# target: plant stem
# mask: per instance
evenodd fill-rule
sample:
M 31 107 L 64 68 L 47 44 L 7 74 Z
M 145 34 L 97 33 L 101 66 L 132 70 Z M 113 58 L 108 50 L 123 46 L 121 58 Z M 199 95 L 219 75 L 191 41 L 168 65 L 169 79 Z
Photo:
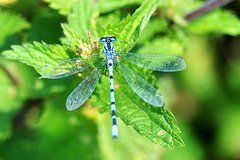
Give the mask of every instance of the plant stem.
M 8 76 L 11 81 L 13 85 L 18 86 L 19 84 L 18 80 L 3 66 L 0 62 L 0 69 L 4 72 L 6 72 L 4 73 Z
M 222 6 L 234 0 L 210 0 L 206 2 L 202 5 L 203 6 L 185 15 L 184 18 L 187 21 L 191 21 L 201 16 L 214 9 Z

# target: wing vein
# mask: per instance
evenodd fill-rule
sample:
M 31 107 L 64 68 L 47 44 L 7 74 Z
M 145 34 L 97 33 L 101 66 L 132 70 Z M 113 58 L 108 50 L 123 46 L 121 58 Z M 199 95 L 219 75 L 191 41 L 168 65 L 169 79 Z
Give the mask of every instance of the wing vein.
M 172 72 L 184 70 L 186 67 L 186 62 L 180 57 L 168 55 L 150 54 L 140 54 L 125 52 L 121 53 L 118 53 L 119 56 L 127 60 L 132 63 L 141 67 L 147 68 L 153 70 L 165 72 Z
M 146 102 L 154 106 L 158 107 L 162 107 L 163 105 L 163 98 L 160 92 L 150 84 L 142 78 L 135 73 L 129 68 L 123 64 L 124 63 L 119 62 L 121 71 L 125 79 L 136 94 L 137 94 Z
M 71 111 L 76 109 L 83 105 L 91 95 L 95 89 L 98 82 L 100 78 L 102 71 L 103 66 L 106 62 L 107 61 L 103 60 L 85 79 L 76 87 L 68 97 L 66 103 L 67 110 Z

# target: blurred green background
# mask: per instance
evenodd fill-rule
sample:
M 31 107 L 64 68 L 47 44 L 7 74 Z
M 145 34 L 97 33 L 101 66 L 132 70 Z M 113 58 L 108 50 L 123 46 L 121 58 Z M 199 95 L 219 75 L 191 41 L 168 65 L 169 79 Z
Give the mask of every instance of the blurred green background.
M 118 119 L 120 134 L 118 141 L 113 141 L 110 135 L 111 117 L 107 114 L 99 114 L 97 109 L 92 109 L 90 101 L 76 111 L 68 112 L 65 107 L 65 101 L 67 97 L 80 81 L 77 77 L 72 77 L 56 80 L 39 79 L 39 74 L 31 67 L 19 62 L 7 60 L 1 54 L 0 62 L 0 160 L 21 160 L 66 159 L 71 160 L 84 159 L 126 159 L 137 160 L 141 159 L 172 160 L 200 160 L 204 159 L 233 160 L 240 159 L 240 101 L 240 40 L 239 33 L 235 34 L 222 33 L 216 28 L 212 27 L 212 32 L 202 34 L 197 27 L 187 27 L 178 23 L 178 19 L 172 15 L 188 5 L 183 0 L 177 6 L 166 2 L 161 5 L 153 16 L 143 32 L 138 44 L 132 50 L 137 53 L 147 53 L 160 52 L 170 40 L 173 50 L 183 50 L 183 54 L 177 55 L 185 58 L 187 65 L 186 70 L 176 73 L 164 73 L 154 72 L 159 90 L 164 96 L 167 107 L 175 116 L 178 121 L 174 122 L 181 128 L 182 132 L 181 136 L 186 146 L 169 150 L 154 144 L 145 137 L 141 136 L 131 127 L 126 125 Z M 63 35 L 60 23 L 66 22 L 66 15 L 63 9 L 59 12 L 56 5 L 38 0 L 0 0 L 0 46 L 1 52 L 10 49 L 10 45 L 36 41 L 43 41 L 50 44 L 60 44 L 59 38 Z M 109 9 L 105 4 L 106 12 L 102 12 L 100 16 L 105 17 L 109 20 L 118 14 L 122 19 L 129 13 L 133 13 L 143 1 L 116 1 L 115 9 Z M 240 17 L 240 1 L 233 1 L 223 8 L 234 12 L 236 16 Z M 103 0 L 98 3 L 113 5 L 107 0 Z M 64 5 L 69 6 L 71 1 L 65 1 Z M 202 21 L 200 26 L 210 25 Z M 195 1 L 197 5 L 202 1 Z M 221 27 L 225 29 L 224 22 Z M 240 25 L 234 27 L 240 29 Z

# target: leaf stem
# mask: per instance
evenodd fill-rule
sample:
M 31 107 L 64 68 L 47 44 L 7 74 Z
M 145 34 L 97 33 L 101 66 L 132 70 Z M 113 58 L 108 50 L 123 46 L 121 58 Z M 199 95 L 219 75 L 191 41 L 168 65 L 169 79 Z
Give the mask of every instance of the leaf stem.
M 234 0 L 210 0 L 206 2 L 201 6 L 201 7 L 185 15 L 184 18 L 187 21 L 191 21 L 205 14 L 210 11 L 211 11 L 216 8 L 221 7 Z

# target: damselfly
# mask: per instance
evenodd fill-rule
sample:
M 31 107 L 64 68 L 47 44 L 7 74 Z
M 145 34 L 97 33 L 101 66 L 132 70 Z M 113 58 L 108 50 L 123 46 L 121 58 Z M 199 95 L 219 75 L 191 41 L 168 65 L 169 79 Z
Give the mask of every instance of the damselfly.
M 72 92 L 68 97 L 66 102 L 66 106 L 69 111 L 74 110 L 78 108 L 84 104 L 93 92 L 100 78 L 101 74 L 104 69 L 105 64 L 107 64 L 110 80 L 110 97 L 112 117 L 112 135 L 113 139 L 117 139 L 118 135 L 118 128 L 116 122 L 116 110 L 114 89 L 113 72 L 113 66 L 117 64 L 119 65 L 122 74 L 130 86 L 133 90 L 137 94 L 146 102 L 154 106 L 159 107 L 163 107 L 163 98 L 160 92 L 146 81 L 121 62 L 118 60 L 117 56 L 119 56 L 138 66 L 157 71 L 168 72 L 172 72 L 184 70 L 186 67 L 186 63 L 182 58 L 174 56 L 167 55 L 149 54 L 139 54 L 126 52 L 120 53 L 116 53 L 113 43 L 117 41 L 117 37 L 102 37 L 99 41 L 105 45 L 103 51 L 105 55 L 105 59 L 100 63 L 97 66 Z M 71 59 L 63 60 L 59 61 L 58 66 L 50 65 L 45 65 L 42 70 L 42 77 L 45 78 L 54 79 L 66 77 L 80 72 L 91 66 L 99 57 L 100 59 L 100 54 L 96 54 L 84 59 L 80 57 Z

